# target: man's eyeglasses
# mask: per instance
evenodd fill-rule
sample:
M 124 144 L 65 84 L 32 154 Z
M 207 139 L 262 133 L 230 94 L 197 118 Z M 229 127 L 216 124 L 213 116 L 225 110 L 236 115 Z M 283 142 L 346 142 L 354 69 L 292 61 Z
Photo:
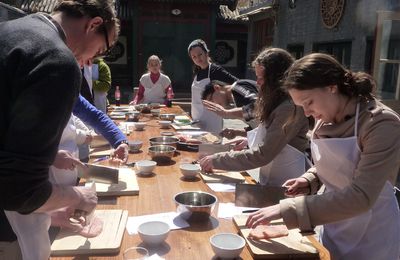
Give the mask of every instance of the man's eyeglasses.
M 107 49 L 104 52 L 97 55 L 96 54 L 96 58 L 102 58 L 108 56 L 111 52 L 112 46 L 109 45 L 108 33 L 105 25 L 104 24 L 100 27 L 102 27 L 102 29 L 105 39 Z

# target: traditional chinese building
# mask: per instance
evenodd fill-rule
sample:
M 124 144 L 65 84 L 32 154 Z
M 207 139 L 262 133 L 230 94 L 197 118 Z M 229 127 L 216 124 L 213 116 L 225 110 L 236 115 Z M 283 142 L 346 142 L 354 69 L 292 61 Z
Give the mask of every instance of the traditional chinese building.
M 249 63 L 260 50 L 268 45 L 286 49 L 297 58 L 312 52 L 323 52 L 332 54 L 345 66 L 356 71 L 365 71 L 373 74 L 378 83 L 379 95 L 385 99 L 400 99 L 400 1 L 396 0 L 297 0 L 248 0 L 246 4 L 239 12 L 240 17 L 248 17 L 249 25 L 247 59 Z M 250 68 L 247 75 L 252 75 Z
M 244 77 L 246 68 L 247 30 L 247 18 L 238 18 L 238 14 L 235 10 L 238 0 L 116 0 L 116 7 L 121 23 L 121 34 L 111 56 L 106 60 L 111 69 L 113 82 L 113 86 L 119 85 L 123 92 L 123 101 L 128 101 L 132 96 L 132 89 L 138 85 L 139 78 L 146 70 L 147 58 L 154 53 L 163 60 L 162 70 L 171 78 L 173 87 L 178 96 L 190 96 L 190 87 L 192 80 L 192 63 L 187 52 L 187 48 L 192 39 L 203 38 L 209 46 L 213 60 L 223 66 L 229 71 L 240 78 Z M 7 0 L 8 3 L 28 13 L 41 12 L 51 12 L 58 0 Z

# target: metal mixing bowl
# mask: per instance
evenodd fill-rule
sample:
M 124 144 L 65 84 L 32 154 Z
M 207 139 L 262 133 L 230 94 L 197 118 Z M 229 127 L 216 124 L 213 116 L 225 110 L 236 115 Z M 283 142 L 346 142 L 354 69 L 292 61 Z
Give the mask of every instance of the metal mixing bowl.
M 148 152 L 152 159 L 153 160 L 157 162 L 169 162 L 173 156 L 176 150 L 176 148 L 172 146 L 168 145 L 155 145 L 149 147 Z
M 179 140 L 177 137 L 165 136 L 160 136 L 158 137 L 153 137 L 149 139 L 150 144 L 151 146 L 158 145 L 168 145 L 172 146 L 176 148 L 177 144 Z
M 207 220 L 210 216 L 217 202 L 217 197 L 209 193 L 200 191 L 188 191 L 186 192 L 182 192 L 175 195 L 174 200 L 177 207 L 177 211 L 180 215 L 182 217 L 187 220 L 191 220 L 198 221 Z

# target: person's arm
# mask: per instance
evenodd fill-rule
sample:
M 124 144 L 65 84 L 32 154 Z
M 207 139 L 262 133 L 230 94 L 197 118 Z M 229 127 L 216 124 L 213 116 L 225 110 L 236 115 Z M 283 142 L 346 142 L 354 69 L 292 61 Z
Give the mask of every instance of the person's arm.
M 202 101 L 205 108 L 210 111 L 215 113 L 223 118 L 230 119 L 236 118 L 237 119 L 243 119 L 243 115 L 242 108 L 238 108 L 226 109 L 222 106 L 218 104 L 207 100 L 204 100 Z
M 144 92 L 145 90 L 142 84 L 140 82 L 138 91 L 134 99 L 131 103 L 134 105 L 139 104 L 143 98 L 144 96 Z
M 392 181 L 398 172 L 400 161 L 400 124 L 399 119 L 392 115 L 382 114 L 381 116 L 373 118 L 369 115 L 364 116 L 364 126 L 360 126 L 360 135 L 359 140 L 361 152 L 360 159 L 355 170 L 354 177 L 351 184 L 343 189 L 318 195 L 315 195 L 282 200 L 280 203 L 281 212 L 286 225 L 290 228 L 300 227 L 303 231 L 318 225 L 343 220 L 360 214 L 370 209 L 374 204 L 383 188 L 388 181 Z
M 213 63 L 209 66 L 211 66 L 210 71 L 210 79 L 213 80 L 217 80 L 228 83 L 228 84 L 232 84 L 238 80 L 238 78 L 229 73 L 229 72 L 222 67 L 214 64 Z
M 96 108 L 81 96 L 80 96 L 73 109 L 74 116 L 76 116 L 89 126 L 93 127 L 96 132 L 104 136 L 104 137 L 112 146 L 112 147 L 116 148 L 123 142 L 127 140 L 125 136 L 121 131 L 109 117 L 104 113 Z
M 289 142 L 297 136 L 306 127 L 307 123 L 302 110 L 298 109 L 295 110 L 294 104 L 283 104 L 276 108 L 273 113 L 273 118 L 268 127 L 266 136 L 264 137 L 264 141 L 255 148 L 241 151 L 218 153 L 214 155 L 212 162 L 215 169 L 232 170 L 246 170 L 256 168 L 267 164 L 273 160 Z M 293 115 L 294 111 L 296 111 L 296 113 L 293 120 L 289 126 L 285 128 L 283 127 Z
M 107 92 L 110 90 L 111 86 L 111 72 L 108 65 L 103 61 L 100 61 L 98 64 L 98 71 L 99 69 L 98 76 L 98 80 L 93 80 L 93 90 L 99 91 L 102 92 Z

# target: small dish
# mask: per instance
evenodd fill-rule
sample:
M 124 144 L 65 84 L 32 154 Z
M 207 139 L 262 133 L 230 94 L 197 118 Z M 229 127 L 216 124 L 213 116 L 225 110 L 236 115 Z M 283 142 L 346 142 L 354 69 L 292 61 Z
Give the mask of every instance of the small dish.
M 199 165 L 198 164 L 184 163 L 180 165 L 180 169 L 183 176 L 187 179 L 191 179 L 195 178 L 198 173 L 199 173 L 201 169 Z
M 128 141 L 129 151 L 132 152 L 138 152 L 142 146 L 143 144 L 143 142 L 139 140 L 134 140 L 136 141 Z
M 143 242 L 148 245 L 153 246 L 160 244 L 165 241 L 166 237 L 167 238 L 170 231 L 170 228 L 168 224 L 164 222 L 160 221 L 149 221 L 143 223 L 138 226 L 138 233 Z
M 166 129 L 170 127 L 171 123 L 171 121 L 165 120 L 160 120 L 159 123 L 161 128 Z
M 160 135 L 163 136 L 173 136 L 176 134 L 173 132 L 161 132 Z
M 135 163 L 136 171 L 137 174 L 144 175 L 144 176 L 147 175 L 153 174 L 152 173 L 155 168 L 157 164 L 155 161 L 147 160 L 140 160 Z
M 144 122 L 135 122 L 134 126 L 137 131 L 141 131 L 145 129 L 144 128 L 146 125 L 146 123 Z
M 221 233 L 219 234 L 214 235 L 210 238 L 210 242 L 213 250 L 217 257 L 224 259 L 233 259 L 239 256 L 243 249 L 245 245 L 245 239 L 242 237 L 236 234 L 230 233 Z

